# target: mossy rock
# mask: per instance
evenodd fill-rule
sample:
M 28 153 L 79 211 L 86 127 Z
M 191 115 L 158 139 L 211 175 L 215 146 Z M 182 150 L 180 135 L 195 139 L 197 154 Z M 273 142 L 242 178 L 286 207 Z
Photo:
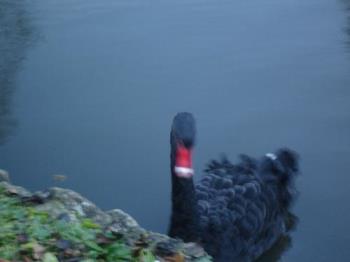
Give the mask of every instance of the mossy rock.
M 105 212 L 100 209 L 94 204 L 77 193 L 71 190 L 56 187 L 43 191 L 32 193 L 22 187 L 15 186 L 7 182 L 0 182 L 0 261 L 42 261 L 46 262 L 67 261 L 141 261 L 145 262 L 152 261 L 199 261 L 203 262 L 211 260 L 201 247 L 192 243 L 183 243 L 182 241 L 170 238 L 168 236 L 148 231 L 139 226 L 133 218 L 121 210 L 117 209 Z

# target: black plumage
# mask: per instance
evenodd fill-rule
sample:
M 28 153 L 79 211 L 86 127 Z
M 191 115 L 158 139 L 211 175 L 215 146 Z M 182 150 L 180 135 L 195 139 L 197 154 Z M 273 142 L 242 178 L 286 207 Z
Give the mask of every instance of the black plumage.
M 172 206 L 171 221 L 169 231 L 169 236 L 178 237 L 186 241 L 194 241 L 202 244 L 207 252 L 214 257 L 215 261 L 251 261 L 256 259 L 283 237 L 288 235 L 290 229 L 289 222 L 291 205 L 296 196 L 296 191 L 294 185 L 294 179 L 298 172 L 298 159 L 296 153 L 288 149 L 280 149 L 274 154 L 269 154 L 257 160 L 245 155 L 241 155 L 239 163 L 233 164 L 224 157 L 219 161 L 213 161 L 209 163 L 205 173 L 198 184 L 194 185 L 192 177 L 178 177 L 174 171 L 176 150 L 178 145 L 185 136 L 188 149 L 193 147 L 196 133 L 193 116 L 188 113 L 180 113 L 174 118 L 171 135 Z

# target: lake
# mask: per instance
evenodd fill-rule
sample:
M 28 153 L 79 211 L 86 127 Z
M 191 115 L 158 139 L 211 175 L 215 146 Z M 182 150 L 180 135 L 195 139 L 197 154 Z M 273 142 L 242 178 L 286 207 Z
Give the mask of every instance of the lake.
M 284 254 L 283 261 L 347 261 L 350 255 L 350 210 L 349 206 L 350 194 L 350 1 L 302 0 L 233 1 L 223 0 L 116 0 L 96 1 L 88 0 L 34 1 L 0 0 L 0 167 L 9 171 L 13 183 L 37 190 L 52 186 L 64 186 L 78 191 L 104 209 L 121 208 L 136 218 L 144 228 L 166 233 L 170 209 L 169 133 L 172 118 L 178 111 L 191 111 L 197 119 L 198 141 L 194 157 L 197 180 L 208 161 L 224 152 L 234 161 L 241 152 L 257 157 L 283 146 L 291 147 L 300 154 L 302 174 L 296 183 L 301 194 L 294 209 L 300 220 L 297 231 L 292 234 L 294 246 Z M 68 178 L 63 182 L 53 181 L 53 175 L 63 174 Z

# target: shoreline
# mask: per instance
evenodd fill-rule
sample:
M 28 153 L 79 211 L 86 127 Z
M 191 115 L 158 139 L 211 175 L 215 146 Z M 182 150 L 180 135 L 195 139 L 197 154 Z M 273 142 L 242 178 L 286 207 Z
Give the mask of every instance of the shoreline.
M 136 220 L 120 209 L 104 211 L 75 191 L 58 187 L 53 187 L 45 190 L 32 193 L 23 187 L 11 184 L 8 173 L 0 169 L 0 221 L 4 226 L 6 232 L 2 232 L 3 236 L 7 233 L 7 237 L 0 236 L 0 261 L 38 261 L 51 262 L 62 261 L 69 262 L 82 261 L 86 262 L 99 261 L 139 261 L 146 262 L 157 261 L 161 262 L 166 261 L 180 262 L 190 261 L 203 262 L 212 261 L 200 245 L 193 243 L 185 243 L 178 239 L 174 239 L 162 234 L 150 231 L 140 227 Z

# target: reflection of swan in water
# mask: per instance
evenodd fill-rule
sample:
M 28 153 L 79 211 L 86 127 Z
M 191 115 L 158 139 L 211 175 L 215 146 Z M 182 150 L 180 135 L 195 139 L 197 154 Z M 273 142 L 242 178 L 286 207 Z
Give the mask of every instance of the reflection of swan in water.
M 16 83 L 16 75 L 20 68 L 21 63 L 25 57 L 26 52 L 33 39 L 33 27 L 26 11 L 26 3 L 22 1 L 5 1 L 0 2 L 0 58 L 1 56 L 0 63 L 0 144 L 4 143 L 6 139 L 11 133 L 15 126 L 15 121 L 11 113 L 11 102 Z
M 213 256 L 216 261 L 251 261 L 257 258 L 267 251 L 271 251 L 269 257 L 277 258 L 279 254 L 275 252 L 287 248 L 290 242 L 289 233 L 294 223 L 294 217 L 290 212 L 290 206 L 295 198 L 294 179 L 298 172 L 298 160 L 295 153 L 287 149 L 280 149 L 274 154 L 268 154 L 258 160 L 242 155 L 240 164 L 232 164 L 226 159 L 211 162 L 206 173 L 198 184 L 194 186 L 191 156 L 195 140 L 195 124 L 193 116 L 188 113 L 180 113 L 175 116 L 171 131 L 171 161 L 172 195 L 172 212 L 169 233 L 171 237 L 178 237 L 186 241 L 192 241 L 201 243 L 209 254 Z

